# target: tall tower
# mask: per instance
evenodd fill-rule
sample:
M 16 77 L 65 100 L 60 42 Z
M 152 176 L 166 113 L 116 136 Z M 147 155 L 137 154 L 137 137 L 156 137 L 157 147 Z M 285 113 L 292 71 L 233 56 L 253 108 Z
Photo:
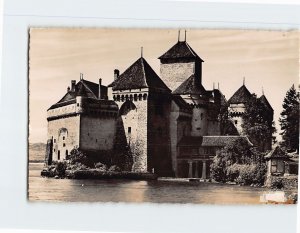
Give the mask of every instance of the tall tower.
M 169 50 L 159 57 L 161 65 L 160 66 L 160 76 L 165 84 L 173 91 L 177 88 L 186 80 L 193 74 L 200 84 L 202 81 L 202 62 L 204 62 L 194 51 L 189 45 L 186 41 L 186 38 L 184 41 L 180 41 L 180 38 L 178 36 L 178 42 L 173 46 Z
M 240 135 L 243 135 L 242 125 L 243 123 L 243 119 L 242 117 L 245 111 L 245 103 L 247 103 L 251 97 L 251 94 L 245 85 L 243 84 L 233 95 L 228 101 L 229 107 L 228 111 L 231 118 Z
M 129 148 L 133 158 L 133 164 L 132 171 L 139 172 L 154 172 L 160 175 L 171 175 L 172 169 L 170 150 L 169 127 L 169 115 L 171 104 L 171 94 L 169 89 L 158 76 L 144 58 L 142 56 L 113 81 L 113 83 L 109 85 L 111 96 L 110 98 L 114 99 L 119 107 L 119 116 L 120 124 L 124 129 L 127 141 L 127 145 Z

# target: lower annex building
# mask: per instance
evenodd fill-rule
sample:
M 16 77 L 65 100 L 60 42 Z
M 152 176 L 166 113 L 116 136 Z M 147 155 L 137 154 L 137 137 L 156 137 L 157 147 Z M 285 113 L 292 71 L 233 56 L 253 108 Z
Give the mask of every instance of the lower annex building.
M 113 82 L 107 87 L 101 84 L 101 78 L 97 84 L 86 80 L 81 76 L 79 82 L 72 80 L 71 85 L 62 99 L 53 105 L 47 110 L 48 132 L 46 163 L 65 159 L 72 149 L 77 147 L 88 155 L 95 162 L 100 161 L 110 165 L 115 164 L 124 169 L 139 172 L 153 172 L 161 176 L 192 177 L 209 178 L 210 163 L 218 151 L 227 144 L 239 138 L 252 145 L 248 138 L 242 134 L 242 117 L 247 101 L 251 98 L 251 94 L 244 84 L 238 89 L 228 101 L 219 89 L 207 90 L 202 86 L 202 67 L 203 61 L 190 46 L 187 41 L 179 41 L 159 57 L 160 63 L 160 76 L 158 76 L 145 59 L 141 56 L 122 73 L 115 69 Z M 273 109 L 264 95 L 259 98 L 265 105 L 273 121 Z M 229 111 L 229 119 L 224 123 L 221 118 L 224 111 Z M 271 149 L 272 136 L 268 142 L 261 150 L 265 151 Z

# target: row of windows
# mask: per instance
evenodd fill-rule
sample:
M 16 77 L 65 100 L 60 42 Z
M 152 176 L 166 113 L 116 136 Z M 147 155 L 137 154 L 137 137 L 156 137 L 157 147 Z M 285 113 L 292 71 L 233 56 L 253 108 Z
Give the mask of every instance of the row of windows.
M 121 102 L 128 100 L 132 101 L 136 101 L 147 100 L 147 94 L 143 94 L 143 95 L 141 94 L 137 95 L 139 94 L 136 94 L 132 95 L 113 95 L 114 102 L 115 101 L 123 101 Z

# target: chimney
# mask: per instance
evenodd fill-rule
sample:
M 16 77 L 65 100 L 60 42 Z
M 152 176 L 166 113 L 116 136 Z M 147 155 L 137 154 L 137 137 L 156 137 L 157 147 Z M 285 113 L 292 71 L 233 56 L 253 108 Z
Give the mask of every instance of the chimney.
M 71 91 L 75 92 L 73 91 L 75 91 L 76 80 L 71 80 Z
M 102 99 L 101 92 L 101 86 L 102 80 L 100 77 L 99 82 L 99 88 L 98 95 L 98 99 Z
M 116 80 L 119 76 L 119 71 L 120 70 L 116 69 L 114 71 L 114 80 Z

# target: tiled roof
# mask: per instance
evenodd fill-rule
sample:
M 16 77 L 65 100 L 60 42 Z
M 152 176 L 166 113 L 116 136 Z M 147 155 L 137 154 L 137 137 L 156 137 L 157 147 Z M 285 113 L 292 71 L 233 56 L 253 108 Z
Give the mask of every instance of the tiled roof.
M 251 98 L 251 94 L 248 89 L 247 89 L 245 85 L 242 85 L 233 95 L 229 100 L 228 103 L 231 104 L 246 103 Z
M 149 88 L 158 89 L 162 89 L 166 91 L 170 92 L 169 88 L 168 88 L 155 72 L 143 57 L 141 57 L 136 61 L 127 69 L 112 83 L 108 86 L 112 86 L 113 91 L 114 90 L 124 90 L 144 88 L 149 87 Z
M 203 63 L 203 61 L 189 45 L 186 41 L 178 41 L 177 43 L 161 56 L 160 55 L 159 59 L 166 59 L 187 58 L 199 58 Z
M 59 100 L 56 104 L 52 105 L 49 109 L 52 109 L 57 107 L 64 106 L 68 104 L 73 103 L 72 100 L 75 100 L 76 96 L 81 96 L 91 98 L 98 99 L 99 88 L 99 84 L 94 83 L 83 79 L 81 79 L 75 86 L 75 90 L 71 90 L 66 93 L 61 100 Z M 102 85 L 101 86 L 101 95 L 104 99 L 107 95 L 107 87 Z
M 191 136 L 185 136 L 187 137 L 183 137 L 178 144 L 180 146 L 196 146 L 211 147 L 215 146 L 216 147 L 223 147 L 229 144 L 234 142 L 239 139 L 245 140 L 245 142 L 247 142 L 249 146 L 253 146 L 253 144 L 249 141 L 248 137 L 242 136 L 197 136 L 199 137 Z
M 259 99 L 268 109 L 273 110 L 272 106 L 270 104 L 265 95 L 262 95 Z
M 239 139 L 241 139 L 245 141 L 249 146 L 253 146 L 253 144 L 249 141 L 248 137 L 242 136 L 203 136 L 203 139 L 202 146 L 215 146 L 222 147 L 234 142 Z
M 182 83 L 179 87 L 172 92 L 173 94 L 177 94 L 181 95 L 186 94 L 196 94 L 203 95 L 207 94 L 206 90 L 205 89 L 202 85 L 200 81 L 198 80 L 197 79 L 193 73 L 189 78 Z

